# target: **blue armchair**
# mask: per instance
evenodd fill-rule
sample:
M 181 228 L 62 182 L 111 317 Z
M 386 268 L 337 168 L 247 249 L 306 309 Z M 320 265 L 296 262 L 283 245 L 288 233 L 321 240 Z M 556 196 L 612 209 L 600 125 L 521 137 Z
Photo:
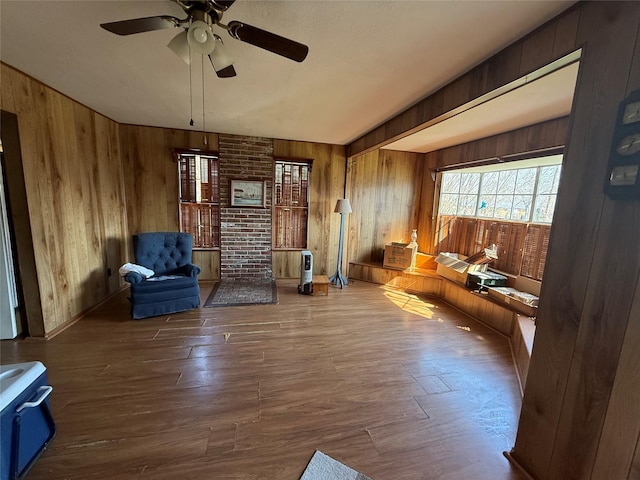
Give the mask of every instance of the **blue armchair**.
M 135 319 L 161 315 L 183 311 L 199 307 L 200 303 L 200 294 L 197 275 L 202 271 L 199 266 L 192 264 L 192 237 L 189 233 L 167 232 L 155 232 L 133 235 L 133 243 L 135 263 L 154 271 L 154 275 L 148 278 L 136 272 L 127 272 L 124 278 L 130 285 L 131 316 Z

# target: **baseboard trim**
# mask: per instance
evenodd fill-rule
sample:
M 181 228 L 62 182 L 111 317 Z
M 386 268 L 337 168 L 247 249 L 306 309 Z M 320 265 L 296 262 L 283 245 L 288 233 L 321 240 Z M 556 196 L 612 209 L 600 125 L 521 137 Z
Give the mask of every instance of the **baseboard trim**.
M 513 343 L 513 337 L 509 337 L 508 340 L 510 350 L 512 359 L 512 362 L 515 369 L 516 375 L 518 381 L 520 392 L 522 399 L 524 396 L 524 383 L 521 377 L 520 370 L 518 367 L 518 362 L 514 348 Z M 507 454 L 505 451 L 505 457 Z M 518 328 L 517 326 L 514 328 Z
M 56 327 L 48 333 L 47 331 L 43 337 L 34 337 L 30 336 L 25 339 L 27 340 L 42 341 L 50 340 L 75 324 L 88 314 L 128 288 L 128 285 L 123 285 L 117 290 L 96 304 L 75 315 L 66 322 Z
M 504 455 L 508 460 L 511 464 L 513 466 L 521 473 L 525 476 L 526 480 L 537 480 L 532 476 L 530 475 L 518 461 L 514 458 L 512 454 L 513 450 L 509 451 L 504 451 L 503 453 Z

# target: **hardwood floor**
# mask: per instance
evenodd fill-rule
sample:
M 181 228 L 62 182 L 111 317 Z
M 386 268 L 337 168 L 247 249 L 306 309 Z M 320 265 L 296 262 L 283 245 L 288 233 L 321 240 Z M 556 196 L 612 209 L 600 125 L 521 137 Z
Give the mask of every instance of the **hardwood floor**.
M 279 305 L 207 308 L 170 316 L 134 321 L 129 318 L 125 291 L 50 341 L 2 341 L 0 355 L 3 364 L 39 360 L 47 367 L 58 434 L 29 474 L 28 479 L 218 479 L 223 480 L 298 479 L 316 448 L 376 480 L 477 479 L 522 479 L 501 453 L 512 448 L 521 403 L 516 375 L 507 339 L 444 304 L 356 280 L 342 290 L 330 286 L 328 297 L 298 295 L 296 280 L 278 280 Z M 212 285 L 202 284 L 202 299 L 206 298 Z

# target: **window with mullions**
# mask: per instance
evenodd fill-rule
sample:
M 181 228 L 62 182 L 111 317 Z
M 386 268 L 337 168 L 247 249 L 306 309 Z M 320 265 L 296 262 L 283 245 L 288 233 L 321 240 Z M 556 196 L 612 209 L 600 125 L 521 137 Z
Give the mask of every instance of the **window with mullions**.
M 492 244 L 497 244 L 498 258 L 491 267 L 512 274 L 525 276 L 537 280 L 542 280 L 548 245 L 550 231 L 556 200 L 561 168 L 561 157 L 542 159 L 530 159 L 520 168 L 493 170 L 488 167 L 475 168 L 470 171 L 444 172 L 442 176 L 438 220 L 437 252 L 446 251 L 460 253 L 469 256 Z
M 439 215 L 456 216 L 467 216 L 488 219 L 494 219 L 538 223 L 551 223 L 554 211 L 561 166 L 557 164 L 537 167 L 492 171 L 479 173 L 473 172 L 444 172 L 442 177 Z
M 215 249 L 220 247 L 220 231 L 219 174 L 218 157 L 214 154 L 206 154 L 186 152 L 177 153 L 179 180 L 179 207 L 180 231 L 190 233 L 193 238 L 193 249 Z
M 480 181 L 480 173 L 452 173 L 444 172 L 442 179 L 440 205 L 440 209 L 439 213 L 442 215 L 453 215 L 474 216 L 476 211 L 478 196 L 478 189 Z
M 275 172 L 273 196 L 273 249 L 307 249 L 307 238 L 310 176 L 311 168 L 311 161 L 297 160 L 275 159 Z

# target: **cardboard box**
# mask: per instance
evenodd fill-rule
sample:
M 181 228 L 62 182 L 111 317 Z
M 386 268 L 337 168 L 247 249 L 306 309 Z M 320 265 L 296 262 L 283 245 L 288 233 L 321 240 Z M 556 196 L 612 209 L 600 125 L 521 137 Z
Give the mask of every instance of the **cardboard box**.
M 522 314 L 532 317 L 537 315 L 538 296 L 519 291 L 510 287 L 488 287 L 488 293 L 491 298 L 507 305 Z
M 392 242 L 385 245 L 384 254 L 383 267 L 387 268 L 403 270 L 411 267 L 412 255 L 416 249 L 416 246 L 408 246 L 411 244 L 404 243 Z
M 427 270 L 431 270 L 435 271 L 437 268 L 437 263 L 435 263 L 435 256 L 430 255 L 419 252 L 417 252 L 416 257 L 416 268 Z
M 522 276 L 516 276 L 514 284 L 507 285 L 513 287 L 517 290 L 521 292 L 526 292 L 534 295 L 539 297 L 541 290 L 541 282 Z
M 436 257 L 435 261 L 438 265 L 436 270 L 438 274 L 448 279 L 466 286 L 468 272 L 486 272 L 488 267 L 487 264 L 470 264 L 464 261 L 467 257 L 463 255 L 458 255 L 454 256 L 450 254 L 441 253 Z

